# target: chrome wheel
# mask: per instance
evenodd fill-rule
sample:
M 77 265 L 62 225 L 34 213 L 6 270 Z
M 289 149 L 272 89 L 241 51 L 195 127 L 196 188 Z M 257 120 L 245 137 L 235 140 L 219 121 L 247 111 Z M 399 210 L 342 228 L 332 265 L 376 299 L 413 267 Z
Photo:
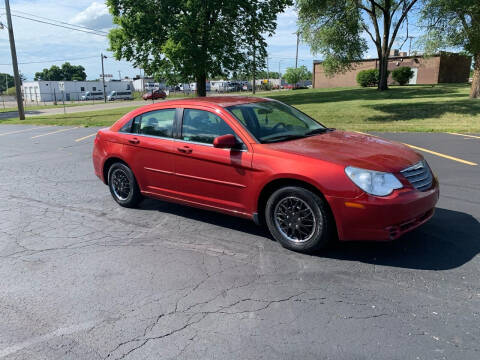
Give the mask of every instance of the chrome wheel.
M 277 229 L 290 241 L 298 243 L 306 242 L 312 238 L 315 232 L 317 220 L 311 207 L 303 200 L 295 196 L 289 196 L 280 200 L 275 207 L 274 212 L 274 219 Z
M 123 201 L 127 199 L 130 193 L 132 188 L 127 174 L 122 168 L 117 168 L 112 172 L 111 177 L 112 189 L 115 195 L 118 199 Z

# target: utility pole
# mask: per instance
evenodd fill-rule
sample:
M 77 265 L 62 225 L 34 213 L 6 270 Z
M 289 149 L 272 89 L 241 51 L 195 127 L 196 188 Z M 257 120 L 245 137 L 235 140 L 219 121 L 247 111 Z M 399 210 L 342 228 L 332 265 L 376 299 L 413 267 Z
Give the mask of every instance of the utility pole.
M 123 79 L 121 77 L 121 72 L 122 71 L 118 70 L 119 78 L 119 80 Z
M 411 54 L 411 51 L 412 39 L 416 38 L 413 36 L 408 36 L 409 40 L 409 47 L 408 56 L 412 55 Z
M 269 84 L 270 83 L 269 79 L 270 79 L 269 64 L 268 57 L 268 53 L 267 56 L 266 60 L 267 64 L 267 84 Z
M 296 35 L 297 35 L 296 49 L 296 53 L 295 68 L 299 67 L 298 66 L 298 57 L 299 41 L 299 37 L 300 33 L 297 29 Z
M 12 23 L 11 16 L 9 0 L 5 0 L 5 4 L 7 19 L 8 30 L 9 36 L 12 61 L 13 68 L 17 102 L 18 112 L 20 120 L 25 120 L 25 113 L 23 103 L 21 88 L 21 81 L 18 69 L 16 50 Z
M 101 53 L 102 70 L 102 74 L 103 90 L 104 100 L 105 104 L 107 102 L 106 91 L 105 79 L 104 68 L 104 59 L 108 58 L 102 54 L 104 53 Z
M 256 92 L 256 48 L 255 41 L 254 39 L 253 48 L 253 76 L 252 93 L 255 94 Z

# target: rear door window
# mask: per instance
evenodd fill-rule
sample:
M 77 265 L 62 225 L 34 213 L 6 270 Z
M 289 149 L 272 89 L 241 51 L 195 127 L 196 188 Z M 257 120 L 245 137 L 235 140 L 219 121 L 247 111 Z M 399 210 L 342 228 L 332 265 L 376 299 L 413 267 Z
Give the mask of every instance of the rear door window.
M 164 109 L 145 113 L 135 119 L 132 129 L 132 132 L 137 132 L 140 134 L 162 137 L 167 137 L 171 138 L 173 135 L 173 129 L 176 113 L 176 109 Z

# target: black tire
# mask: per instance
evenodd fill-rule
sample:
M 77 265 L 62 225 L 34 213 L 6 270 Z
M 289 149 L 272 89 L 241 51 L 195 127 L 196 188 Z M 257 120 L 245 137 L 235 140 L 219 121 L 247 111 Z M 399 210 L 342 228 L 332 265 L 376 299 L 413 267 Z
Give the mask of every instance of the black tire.
M 315 252 L 326 247 L 330 241 L 333 223 L 328 206 L 322 198 L 316 194 L 304 188 L 296 186 L 289 186 L 278 189 L 271 195 L 266 204 L 265 211 L 265 220 L 269 230 L 273 237 L 284 247 L 294 251 L 309 253 Z
M 118 162 L 111 165 L 108 172 L 108 185 L 113 198 L 120 205 L 124 207 L 131 208 L 136 207 L 142 199 L 140 191 L 134 175 L 130 168 L 122 163 Z M 128 189 L 125 188 L 128 182 Z

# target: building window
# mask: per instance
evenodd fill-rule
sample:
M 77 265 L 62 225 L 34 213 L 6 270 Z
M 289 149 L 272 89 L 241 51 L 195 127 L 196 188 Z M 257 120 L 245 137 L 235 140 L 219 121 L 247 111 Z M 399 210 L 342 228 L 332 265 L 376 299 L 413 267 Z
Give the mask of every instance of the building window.
M 86 90 L 85 89 L 84 87 L 81 87 L 81 90 L 82 92 Z
M 93 87 L 93 91 L 96 91 L 96 87 Z
M 130 90 L 130 86 L 131 85 L 127 84 L 126 90 Z

